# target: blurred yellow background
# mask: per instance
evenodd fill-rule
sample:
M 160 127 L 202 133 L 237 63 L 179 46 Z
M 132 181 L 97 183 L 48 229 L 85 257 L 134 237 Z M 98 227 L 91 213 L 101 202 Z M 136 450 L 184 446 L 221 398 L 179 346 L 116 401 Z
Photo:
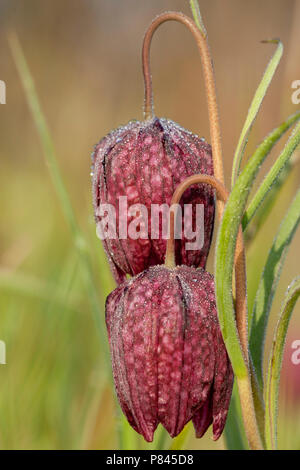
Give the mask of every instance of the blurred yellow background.
M 110 130 L 134 118 L 142 120 L 143 88 L 140 57 L 143 33 L 153 17 L 164 10 L 177 9 L 189 14 L 188 0 L 0 0 L 0 79 L 5 81 L 7 90 L 6 105 L 0 105 L 0 159 L 1 215 L 0 238 L 0 337 L 7 345 L 7 365 L 0 365 L 0 449 L 85 448 L 111 449 L 118 447 L 117 424 L 120 420 L 111 383 L 104 369 L 108 359 L 101 351 L 98 336 L 80 271 L 81 267 L 46 166 L 42 149 L 7 42 L 7 35 L 13 31 L 17 33 L 31 71 L 53 138 L 59 163 L 80 225 L 92 248 L 95 275 L 98 286 L 100 307 L 103 312 L 105 296 L 113 287 L 95 230 L 91 200 L 90 157 L 94 144 Z M 284 56 L 254 127 L 246 152 L 248 157 L 266 134 L 298 108 L 291 100 L 293 80 L 300 80 L 300 0 L 201 0 L 200 4 L 209 37 L 215 68 L 223 136 L 226 177 L 229 186 L 234 151 L 250 102 L 275 46 L 259 43 L 263 39 L 280 37 L 285 47 Z M 191 35 L 181 25 L 168 23 L 157 32 L 151 49 L 155 110 L 158 116 L 170 118 L 209 141 L 209 128 L 200 61 Z M 251 304 L 265 258 L 280 221 L 299 184 L 300 168 L 296 167 L 291 174 L 269 219 L 248 252 L 249 299 Z M 300 449 L 300 397 L 293 393 L 300 379 L 300 365 L 294 367 L 282 383 L 280 406 L 279 447 Z M 284 292 L 294 277 L 299 274 L 299 233 L 294 239 L 289 251 L 272 311 L 271 327 L 275 326 Z M 290 368 L 291 342 L 300 338 L 300 306 L 295 309 L 286 348 L 285 368 Z M 192 431 L 186 438 L 185 448 L 222 448 L 224 442 L 212 443 L 209 432 L 205 439 L 195 440 Z M 282 148 L 282 141 L 272 153 L 260 172 L 260 179 Z M 132 433 L 128 446 L 150 448 Z M 207 269 L 213 271 L 213 258 L 211 254 Z M 107 352 L 107 340 L 104 334 L 100 339 Z M 100 322 L 104 328 L 104 312 Z

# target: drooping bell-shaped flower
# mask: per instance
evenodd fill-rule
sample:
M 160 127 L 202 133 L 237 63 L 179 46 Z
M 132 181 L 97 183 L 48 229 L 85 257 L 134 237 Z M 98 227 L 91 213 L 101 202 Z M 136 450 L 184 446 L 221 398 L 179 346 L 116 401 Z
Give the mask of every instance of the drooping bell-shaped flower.
M 176 187 L 189 176 L 199 173 L 213 175 L 213 166 L 211 148 L 204 140 L 185 130 L 172 121 L 155 117 L 142 122 L 135 121 L 110 133 L 99 142 L 93 154 L 93 199 L 96 225 L 103 223 L 104 208 L 106 204 L 114 208 L 116 216 L 116 231 L 114 236 L 109 236 L 103 240 L 104 246 L 117 282 L 125 280 L 126 274 L 135 275 L 153 265 L 162 264 L 165 258 L 166 240 L 164 236 L 162 218 L 158 224 L 158 228 L 154 227 L 152 210 L 163 205 L 169 205 Z M 197 267 L 205 267 L 212 236 L 214 217 L 214 190 L 207 185 L 197 184 L 189 188 L 184 194 L 180 202 L 182 207 L 186 204 L 191 204 L 190 228 L 195 227 L 196 207 L 203 205 L 204 210 L 203 223 L 203 245 L 198 249 L 186 249 L 187 236 L 176 240 L 175 249 L 176 263 Z M 135 216 L 127 211 L 136 204 L 143 204 L 147 214 L 140 214 L 141 237 L 131 237 L 128 229 Z M 120 230 L 121 218 L 125 218 L 125 227 Z M 186 233 L 183 226 L 182 234 Z
M 213 438 L 218 439 L 224 428 L 232 391 L 233 373 L 221 334 L 216 311 L 213 276 L 202 269 L 181 266 L 171 269 L 164 266 L 156 266 L 149 269 L 118 286 L 109 296 L 106 303 L 106 322 L 109 336 L 113 373 L 117 395 L 123 411 L 132 427 L 148 441 L 152 441 L 154 432 L 160 422 L 173 437 L 179 434 L 187 422 L 193 420 L 197 437 L 201 437 L 213 423 Z

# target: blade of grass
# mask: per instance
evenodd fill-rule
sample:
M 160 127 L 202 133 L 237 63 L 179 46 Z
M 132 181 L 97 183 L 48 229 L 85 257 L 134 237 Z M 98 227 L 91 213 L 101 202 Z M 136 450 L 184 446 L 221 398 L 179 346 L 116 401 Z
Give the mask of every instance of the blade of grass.
M 281 224 L 273 243 L 266 262 L 259 284 L 252 313 L 249 317 L 249 323 L 250 339 L 249 344 L 255 370 L 258 381 L 261 388 L 263 387 L 263 358 L 264 342 L 268 321 L 273 299 L 280 276 L 285 258 L 289 247 L 300 221 L 300 190 L 298 192 Z
M 272 39 L 274 40 L 263 41 L 261 42 L 268 43 L 277 44 L 277 48 L 267 67 L 262 79 L 256 91 L 248 112 L 246 120 L 238 141 L 237 147 L 235 151 L 232 170 L 231 185 L 233 186 L 236 179 L 239 174 L 241 163 L 250 132 L 258 113 L 262 103 L 279 63 L 283 53 L 283 45 L 279 39 Z
M 11 33 L 8 39 L 11 50 L 25 93 L 26 98 L 34 120 L 44 152 L 44 154 L 51 178 L 61 205 L 62 210 L 71 230 L 75 246 L 79 252 L 82 269 L 81 269 L 91 307 L 97 328 L 100 335 L 100 342 L 102 350 L 105 343 L 103 340 L 104 336 L 103 316 L 103 312 L 100 306 L 97 289 L 96 288 L 92 271 L 92 267 L 87 244 L 77 223 L 73 208 L 57 162 L 57 158 L 52 138 L 45 117 L 41 108 L 32 77 L 19 41 L 15 33 Z
M 74 235 L 79 236 L 78 228 L 67 190 L 64 184 L 57 162 L 54 145 L 43 113 L 38 98 L 33 80 L 19 41 L 15 33 L 10 33 L 8 39 L 11 50 L 25 93 L 27 101 L 29 106 L 43 147 L 46 160 L 51 178 L 61 204 L 61 207 Z
M 265 431 L 265 436 L 268 450 L 277 449 L 277 426 L 278 404 L 279 388 L 280 378 L 284 348 L 289 324 L 294 307 L 300 295 L 300 277 L 298 277 L 291 285 L 288 291 L 282 307 L 272 346 L 269 362 L 267 375 L 265 396 L 266 408 Z
M 258 189 L 245 213 L 243 220 L 243 227 L 246 228 L 252 218 L 269 192 L 277 181 L 282 171 L 285 167 L 290 159 L 291 154 L 288 150 L 282 152 L 268 173 Z M 294 137 L 295 146 L 294 150 L 299 145 L 300 141 L 300 123 L 299 121 L 293 132 L 292 137 Z

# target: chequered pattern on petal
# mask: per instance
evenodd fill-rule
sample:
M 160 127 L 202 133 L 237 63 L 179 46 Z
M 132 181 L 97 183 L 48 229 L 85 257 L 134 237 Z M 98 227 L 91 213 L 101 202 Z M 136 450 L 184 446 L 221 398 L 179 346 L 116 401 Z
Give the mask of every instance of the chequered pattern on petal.
M 206 142 L 169 120 L 154 118 L 153 120 L 142 122 L 133 122 L 114 131 L 100 141 L 93 154 L 93 199 L 96 223 L 102 219 L 97 213 L 100 204 L 112 204 L 116 210 L 116 237 L 112 239 L 105 239 L 103 243 L 117 282 L 124 282 L 126 273 L 135 275 L 152 265 L 163 264 L 165 255 L 166 241 L 163 236 L 161 220 L 158 233 L 151 232 L 151 208 L 153 204 L 170 204 L 172 196 L 177 186 L 187 177 L 199 173 L 213 175 L 213 166 L 211 148 Z M 186 250 L 186 239 L 176 240 L 176 264 L 205 267 L 212 236 L 214 217 L 214 191 L 209 186 L 197 184 L 188 189 L 182 197 L 181 206 L 192 203 L 192 226 L 195 230 L 196 204 L 204 204 L 204 244 L 201 250 Z M 128 207 L 137 204 L 144 204 L 148 212 L 148 220 L 141 219 L 140 231 L 144 235 L 136 240 L 129 237 L 122 239 L 119 232 L 119 204 L 121 196 L 127 196 Z M 124 218 L 128 229 L 134 221 L 135 214 Z
M 197 436 L 202 436 L 209 425 L 213 422 L 214 439 L 219 437 L 225 424 L 232 388 L 233 375 L 218 323 L 214 294 L 214 286 L 213 277 L 201 268 L 197 269 L 185 266 L 169 269 L 164 266 L 154 266 L 122 284 L 109 295 L 106 305 L 106 321 L 109 337 L 115 386 L 121 406 L 130 424 L 150 442 L 160 421 L 172 437 L 178 435 L 188 421 L 193 420 Z

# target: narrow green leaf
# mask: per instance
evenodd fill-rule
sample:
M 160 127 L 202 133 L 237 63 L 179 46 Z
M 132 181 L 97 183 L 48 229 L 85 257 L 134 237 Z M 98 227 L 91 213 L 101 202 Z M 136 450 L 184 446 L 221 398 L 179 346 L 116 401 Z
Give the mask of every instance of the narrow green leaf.
M 266 384 L 265 397 L 266 408 L 265 425 L 265 434 L 267 449 L 277 449 L 277 424 L 278 406 L 279 386 L 284 348 L 289 324 L 294 307 L 300 295 L 300 277 L 297 277 L 291 285 L 288 291 L 282 307 L 274 338 L 269 361 Z
M 263 360 L 264 340 L 273 299 L 281 273 L 283 264 L 289 247 L 300 221 L 300 190 L 298 192 L 281 224 L 277 234 L 274 240 L 265 265 L 259 284 L 257 291 L 254 305 L 252 315 L 249 315 L 248 321 L 250 334 L 250 349 L 254 366 L 258 381 L 261 387 L 263 383 Z
M 262 79 L 257 89 L 249 109 L 245 123 L 239 138 L 238 144 L 235 152 L 232 170 L 232 174 L 231 183 L 233 188 L 235 180 L 239 174 L 241 163 L 250 132 L 260 108 L 263 100 L 266 93 L 277 68 L 283 53 L 283 45 L 279 39 L 276 39 L 262 42 L 277 44 L 277 48 L 267 67 Z
M 251 200 L 243 218 L 242 226 L 244 232 L 257 212 L 261 204 L 270 191 L 273 189 L 272 196 L 269 200 L 270 204 L 274 199 L 284 180 L 283 178 L 279 180 L 280 175 L 280 170 L 284 169 L 285 165 L 288 165 L 290 154 L 281 154 L 276 163 L 268 174 L 262 185 L 260 186 L 252 200 Z M 300 111 L 290 116 L 290 117 L 278 127 L 271 132 L 271 134 L 266 138 L 274 142 L 271 148 L 267 149 L 269 154 L 271 149 L 278 141 L 291 126 L 300 120 Z M 296 133 L 299 132 L 299 125 L 295 130 Z M 259 147 L 259 148 L 264 146 L 264 141 Z M 263 214 L 263 219 L 265 219 L 266 213 Z M 271 208 L 272 204 L 268 207 Z
M 190 6 L 194 20 L 197 26 L 202 33 L 205 38 L 207 36 L 207 32 L 202 19 L 202 15 L 201 14 L 199 5 L 198 0 L 190 0 Z
M 280 155 L 266 176 L 250 203 L 243 218 L 243 229 L 245 229 L 255 214 L 261 204 L 271 189 L 277 181 L 282 171 L 287 164 L 293 152 L 300 142 L 300 123 L 299 121 L 293 132 L 292 137 L 289 143 L 290 145 L 285 147 L 284 151 Z M 298 120 L 300 116 L 300 113 L 297 113 Z

